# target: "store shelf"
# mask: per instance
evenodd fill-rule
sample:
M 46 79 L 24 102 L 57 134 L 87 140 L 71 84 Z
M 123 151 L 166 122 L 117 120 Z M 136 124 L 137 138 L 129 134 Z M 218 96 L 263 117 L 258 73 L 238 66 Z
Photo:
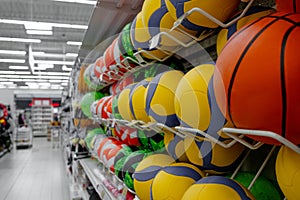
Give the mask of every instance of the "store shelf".
M 99 163 L 95 160 L 90 159 L 92 158 L 87 158 L 83 159 L 80 159 L 79 162 L 80 164 L 83 168 L 90 181 L 96 190 L 101 199 L 106 200 L 117 200 L 121 198 L 120 194 L 116 195 L 117 194 L 112 194 L 106 187 L 104 183 L 108 181 L 107 180 L 105 176 L 100 172 L 98 164 Z

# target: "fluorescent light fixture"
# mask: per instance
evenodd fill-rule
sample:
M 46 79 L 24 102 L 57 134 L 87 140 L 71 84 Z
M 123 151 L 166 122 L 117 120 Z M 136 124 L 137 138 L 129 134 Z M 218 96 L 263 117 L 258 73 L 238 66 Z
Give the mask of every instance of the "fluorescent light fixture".
M 29 89 L 29 87 L 27 86 L 19 86 L 20 89 Z
M 44 79 L 63 79 L 67 80 L 71 77 L 67 76 L 40 76 L 28 75 L 24 75 L 20 76 L 22 75 L 8 74 L 10 75 L 5 74 L 1 75 L 0 73 L 0 78 L 15 78 L 19 79 L 17 78 L 28 79 L 37 79 L 35 80 Z
M 47 30 L 26 30 L 26 34 L 33 35 L 53 35 L 53 31 Z
M 9 81 L 18 82 L 22 82 L 24 80 L 22 79 L 8 79 Z
M 35 60 L 34 62 L 38 64 L 51 64 L 66 65 L 74 65 L 75 61 L 60 61 L 46 60 Z
M 25 63 L 25 59 L 0 59 L 0 63 Z
M 27 70 L 30 68 L 27 66 L 9 66 L 9 69 L 20 70 Z
M 49 80 L 50 83 L 61 83 L 63 81 L 61 80 Z
M 26 51 L 22 51 L 10 50 L 0 50 L 0 54 L 4 54 L 15 55 L 26 55 Z
M 54 64 L 41 63 L 37 65 L 39 66 L 37 67 L 35 67 L 35 69 L 39 68 L 44 69 L 54 68 Z
M 34 57 L 54 57 L 59 58 L 72 57 L 76 57 L 79 55 L 75 53 L 59 54 L 50 53 L 40 52 L 32 52 Z
M 0 37 L 0 41 L 14 42 L 18 42 L 31 43 L 41 43 L 41 40 L 39 39 L 34 39 L 22 38 L 18 38 L 4 37 Z
M 59 75 L 64 76 L 70 76 L 70 73 L 60 72 L 36 72 L 35 74 L 40 75 L 44 75 L 57 76 L 61 76 Z
M 31 21 L 16 20 L 6 19 L 0 19 L 0 23 L 16 24 L 20 24 L 25 26 L 26 29 L 44 30 L 52 30 L 52 27 L 71 28 L 80 29 L 87 29 L 88 27 L 89 26 L 85 25 L 68 24 L 58 23 L 45 22 Z
M 68 86 L 68 83 L 66 82 L 61 83 L 62 86 Z
M 0 82 L 2 84 L 10 85 L 15 83 L 14 82 L 10 81 L 2 81 L 4 82 Z
M 67 68 L 67 66 L 65 65 L 63 65 L 62 68 L 63 71 L 70 71 L 68 72 L 72 71 L 72 68 Z
M 0 74 L 8 74 L 6 75 L 13 74 L 30 74 L 30 72 L 28 71 L 0 71 Z
M 74 41 L 67 41 L 67 45 L 71 45 L 80 46 L 82 45 L 82 42 Z
M 74 3 L 86 4 L 91 5 L 96 5 L 97 1 L 82 0 L 52 0 L 55 1 L 61 2 Z
M 79 55 L 76 53 L 68 53 L 67 52 L 66 57 L 77 57 Z

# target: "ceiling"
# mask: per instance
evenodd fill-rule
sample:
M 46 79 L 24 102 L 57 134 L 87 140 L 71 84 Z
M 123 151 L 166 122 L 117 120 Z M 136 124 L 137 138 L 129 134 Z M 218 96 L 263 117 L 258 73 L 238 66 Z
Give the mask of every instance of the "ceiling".
M 37 89 L 48 89 L 60 90 L 67 85 L 70 72 L 75 61 L 81 44 L 69 45 L 68 41 L 81 42 L 87 29 L 90 17 L 96 4 L 96 1 L 90 1 L 89 4 L 67 2 L 63 2 L 55 0 L 0 0 L 0 88 Z M 46 29 L 52 31 L 52 35 L 35 35 L 27 34 L 26 31 L 38 30 L 36 29 Z M 38 41 L 20 42 L 19 39 L 38 39 Z M 12 69 L 8 66 L 22 66 L 29 69 Z M 29 22 L 47 22 L 47 24 L 37 23 L 30 24 Z
M 108 44 L 108 38 L 120 32 L 123 27 L 132 20 L 141 9 L 144 0 L 0 0 L 0 88 L 34 89 L 61 90 L 68 85 L 68 80 L 73 66 L 81 62 L 92 54 L 93 60 L 102 53 Z M 27 33 L 30 31 L 36 31 L 37 29 L 49 32 L 53 31 L 51 35 L 43 35 L 45 34 L 34 35 Z M 12 66 L 18 66 L 28 67 L 28 69 L 12 69 Z M 32 41 L 18 41 L 24 39 L 35 39 Z M 99 44 L 106 40 L 106 45 L 100 45 Z M 70 42 L 79 42 L 79 44 L 70 44 Z

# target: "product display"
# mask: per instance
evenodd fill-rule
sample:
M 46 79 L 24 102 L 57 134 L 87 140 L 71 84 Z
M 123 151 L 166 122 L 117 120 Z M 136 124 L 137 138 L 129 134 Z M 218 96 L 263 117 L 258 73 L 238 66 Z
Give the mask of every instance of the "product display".
M 300 16 L 297 12 L 297 1 L 293 1 L 293 6 L 279 0 L 262 1 L 218 0 L 203 1 L 197 0 L 145 0 L 138 6 L 135 14 L 129 19 L 110 25 L 121 32 L 101 40 L 78 65 L 86 68 L 83 75 L 85 82 L 89 87 L 89 91 L 80 90 L 73 86 L 73 99 L 80 104 L 73 107 L 73 114 L 79 119 L 88 118 L 94 122 L 84 128 L 79 120 L 77 134 L 72 146 L 80 145 L 86 157 L 78 162 L 101 199 L 124 199 L 157 200 L 161 199 L 186 200 L 198 199 L 209 200 L 233 200 L 237 199 L 260 200 L 298 199 L 297 190 L 299 181 L 297 164 L 300 153 L 297 117 L 299 112 L 297 86 L 299 63 L 296 51 L 299 41 L 300 29 L 299 24 Z M 90 30 L 97 23 L 92 19 Z M 85 40 L 82 48 L 88 45 Z M 86 116 L 78 116 L 81 112 Z M 265 148 L 268 152 L 261 153 Z

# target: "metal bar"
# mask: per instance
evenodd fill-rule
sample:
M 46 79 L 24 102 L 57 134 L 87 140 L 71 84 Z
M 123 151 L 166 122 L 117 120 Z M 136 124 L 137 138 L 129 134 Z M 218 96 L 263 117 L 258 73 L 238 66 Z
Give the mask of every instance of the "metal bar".
M 249 149 L 244 157 L 237 167 L 233 173 L 231 177 L 231 179 L 235 179 L 234 178 L 244 163 L 248 157 L 251 151 L 250 149 Z
M 271 156 L 276 148 L 276 146 L 273 146 L 269 153 L 268 154 L 266 158 L 259 169 L 255 176 L 248 187 L 249 191 L 250 190 L 259 176 L 267 163 L 269 160 Z

